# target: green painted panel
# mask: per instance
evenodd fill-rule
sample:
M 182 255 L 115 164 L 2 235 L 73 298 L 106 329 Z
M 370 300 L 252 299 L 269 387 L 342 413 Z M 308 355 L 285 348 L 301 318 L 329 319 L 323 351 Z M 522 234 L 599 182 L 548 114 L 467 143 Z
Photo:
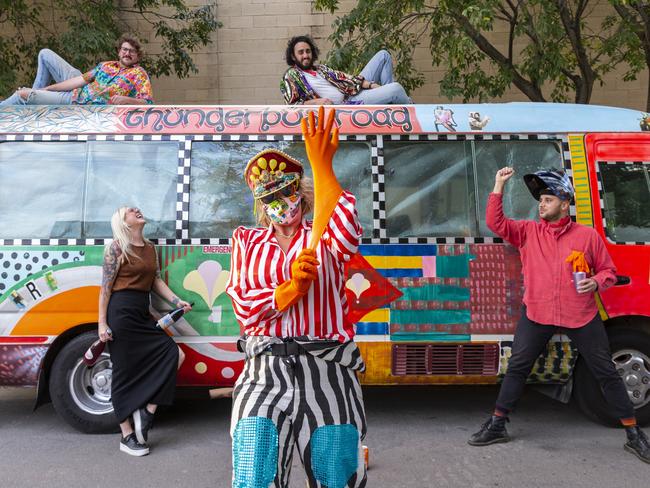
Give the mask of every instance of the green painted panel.
M 470 299 L 470 290 L 459 286 L 435 284 L 418 287 L 400 288 L 404 295 L 398 300 L 403 301 L 419 300 L 430 301 L 466 301 Z
M 471 320 L 471 314 L 469 310 L 391 310 L 391 323 L 400 324 L 446 324 L 469 323 Z
M 469 254 L 461 254 L 463 255 L 449 256 L 436 256 L 436 276 L 438 277 L 445 278 L 450 277 L 465 278 L 469 277 L 469 260 L 474 257 Z
M 181 298 L 195 303 L 192 311 L 187 313 L 184 317 L 201 336 L 240 336 L 240 329 L 235 317 L 230 297 L 225 293 L 224 282 L 230 269 L 230 254 L 204 254 L 198 245 L 193 252 L 189 252 L 168 265 L 166 269 L 169 273 L 169 287 Z M 207 261 L 213 261 L 219 264 L 212 269 L 212 273 L 199 273 L 199 267 Z M 209 294 L 210 286 L 216 281 L 220 284 L 214 293 Z M 222 280 L 217 279 L 223 274 Z M 201 286 L 192 286 L 193 283 Z

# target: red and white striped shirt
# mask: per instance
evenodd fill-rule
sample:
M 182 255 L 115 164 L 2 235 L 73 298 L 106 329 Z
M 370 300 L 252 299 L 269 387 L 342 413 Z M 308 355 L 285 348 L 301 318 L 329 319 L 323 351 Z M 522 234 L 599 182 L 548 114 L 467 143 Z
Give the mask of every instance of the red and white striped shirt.
M 318 279 L 314 281 L 307 294 L 300 301 L 283 312 L 277 310 L 274 295 L 275 288 L 290 278 L 290 266 L 302 250 L 308 246 L 312 228 L 312 222 L 303 220 L 286 253 L 280 247 L 275 237 L 272 225 L 267 228 L 237 228 L 233 234 L 230 277 L 226 293 L 232 298 L 235 314 L 244 334 L 251 336 L 297 337 L 306 335 L 317 339 L 335 339 L 341 342 L 351 340 L 354 335 L 353 324 L 346 320 L 348 308 L 345 292 L 344 264 L 357 252 L 359 240 L 362 234 L 355 206 L 356 198 L 350 193 L 344 191 L 340 198 L 316 249 L 319 262 Z

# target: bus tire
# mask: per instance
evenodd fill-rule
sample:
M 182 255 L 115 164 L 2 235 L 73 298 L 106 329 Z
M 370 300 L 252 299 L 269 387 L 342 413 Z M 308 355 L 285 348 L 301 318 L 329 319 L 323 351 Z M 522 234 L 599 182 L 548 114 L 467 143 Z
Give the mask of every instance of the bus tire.
M 117 432 L 119 427 L 114 413 L 110 397 L 112 366 L 109 353 L 105 350 L 93 367 L 89 368 L 82 361 L 83 354 L 97 338 L 97 332 L 85 332 L 75 337 L 64 346 L 54 360 L 50 374 L 49 389 L 51 399 L 56 412 L 71 426 L 84 433 L 108 433 Z
M 639 425 L 646 425 L 650 423 L 650 334 L 640 327 L 611 326 L 607 328 L 613 360 L 617 369 L 623 378 L 626 388 L 635 407 L 635 414 Z M 610 426 L 620 426 L 620 420 L 611 414 L 611 410 L 606 402 L 599 385 L 582 359 L 578 359 L 574 375 L 574 397 L 579 407 L 586 416 L 596 422 Z

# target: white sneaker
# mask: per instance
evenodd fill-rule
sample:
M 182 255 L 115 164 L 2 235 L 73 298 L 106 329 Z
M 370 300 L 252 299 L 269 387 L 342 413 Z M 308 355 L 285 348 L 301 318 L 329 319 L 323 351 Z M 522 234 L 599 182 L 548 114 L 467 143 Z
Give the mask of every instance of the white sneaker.
M 120 451 L 124 452 L 130 455 L 139 457 L 144 456 L 149 454 L 149 448 L 146 444 L 142 444 L 138 442 L 134 433 L 130 433 L 126 438 L 122 438 L 120 442 Z

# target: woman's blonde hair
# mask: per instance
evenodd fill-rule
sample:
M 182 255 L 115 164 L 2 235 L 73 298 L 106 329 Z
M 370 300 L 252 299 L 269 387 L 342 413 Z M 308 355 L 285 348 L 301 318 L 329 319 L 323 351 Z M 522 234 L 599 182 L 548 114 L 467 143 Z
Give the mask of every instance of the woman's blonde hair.
M 125 220 L 127 211 L 130 207 L 126 206 L 122 206 L 115 211 L 111 218 L 111 227 L 113 236 L 113 240 L 118 246 L 122 252 L 120 258 L 120 262 L 124 259 L 130 263 L 129 257 L 139 257 L 132 252 L 132 249 L 130 228 Z M 107 244 L 104 252 L 108 252 L 111 244 Z M 149 242 L 146 238 L 144 242 Z
M 314 194 L 313 181 L 309 178 L 304 176 L 300 179 L 299 188 L 298 188 L 302 198 L 301 203 L 302 216 L 305 216 L 313 210 Z M 264 209 L 264 207 L 261 203 L 256 201 L 255 206 L 256 222 L 263 227 L 267 227 L 270 225 L 271 221 Z

